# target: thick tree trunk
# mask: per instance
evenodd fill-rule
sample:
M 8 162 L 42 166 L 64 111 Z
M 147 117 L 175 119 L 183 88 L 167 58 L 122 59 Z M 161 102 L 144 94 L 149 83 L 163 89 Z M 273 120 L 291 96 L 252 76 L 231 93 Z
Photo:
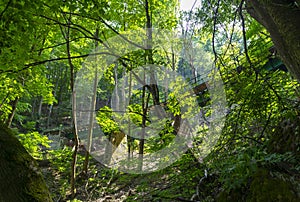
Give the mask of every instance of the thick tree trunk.
M 300 83 L 300 22 L 300 1 L 286 0 L 246 0 L 247 6 L 247 10 L 249 14 L 266 28 L 269 32 L 276 48 L 287 68 Z
M 47 202 L 52 201 L 49 192 L 42 175 L 38 168 L 36 163 L 33 158 L 29 155 L 25 149 L 13 134 L 11 130 L 1 124 L 0 125 L 0 191 L 0 201 L 7 202 L 36 202 L 34 201 L 43 202 Z

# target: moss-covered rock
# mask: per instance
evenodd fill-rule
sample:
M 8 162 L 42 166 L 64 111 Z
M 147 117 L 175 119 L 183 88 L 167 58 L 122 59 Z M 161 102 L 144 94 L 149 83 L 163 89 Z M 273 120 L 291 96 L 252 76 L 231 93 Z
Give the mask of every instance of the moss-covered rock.
M 245 201 L 245 195 L 244 195 L 242 190 L 240 189 L 234 189 L 236 190 L 231 190 L 229 193 L 225 191 L 222 191 L 217 197 L 216 201 L 221 202 L 231 202 L 235 201 L 236 202 L 241 201 Z
M 32 157 L 28 153 L 15 136 L 11 130 L 1 124 L 0 125 L 0 201 L 9 202 L 28 202 L 47 202 L 52 201 L 51 197 L 42 175 L 38 168 L 36 163 Z
M 247 196 L 247 201 L 252 202 L 269 202 L 267 201 L 274 202 L 293 202 L 300 201 L 300 200 L 294 190 L 292 184 L 283 180 L 272 177 L 269 173 L 268 170 L 262 168 L 257 171 L 253 177 L 253 180 L 250 187 L 250 193 L 248 197 Z
M 299 155 L 300 153 L 298 149 L 300 146 L 300 116 L 295 116 L 297 117 L 292 117 L 282 120 L 280 124 L 275 128 L 275 131 L 270 138 L 270 140 L 267 146 L 268 146 L 268 151 L 272 153 L 279 153 L 292 152 Z
M 237 201 L 256 202 L 293 202 L 300 201 L 300 199 L 297 194 L 296 190 L 290 182 L 279 179 L 271 176 L 268 170 L 263 168 L 259 168 L 251 178 L 250 177 L 251 182 L 249 185 L 232 190 L 229 192 L 226 190 L 223 191 L 217 196 L 216 201 L 225 202 Z

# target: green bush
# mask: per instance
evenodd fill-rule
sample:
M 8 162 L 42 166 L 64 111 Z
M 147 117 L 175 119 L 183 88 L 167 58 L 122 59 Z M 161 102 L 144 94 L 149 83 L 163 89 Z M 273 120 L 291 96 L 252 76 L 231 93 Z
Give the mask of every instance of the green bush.
M 25 148 L 30 155 L 36 159 L 42 159 L 44 151 L 43 150 L 50 147 L 49 142 L 50 144 L 51 140 L 49 140 L 47 136 L 42 135 L 37 132 L 30 132 L 32 133 L 22 134 L 18 134 L 17 136 L 19 140 Z

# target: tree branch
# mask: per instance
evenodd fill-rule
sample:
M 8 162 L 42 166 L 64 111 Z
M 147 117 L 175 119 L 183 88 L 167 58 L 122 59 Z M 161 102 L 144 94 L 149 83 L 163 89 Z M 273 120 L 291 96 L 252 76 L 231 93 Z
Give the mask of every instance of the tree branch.
M 121 34 L 115 29 L 105 21 L 102 17 L 98 16 L 98 19 L 93 17 L 87 16 L 82 15 L 77 13 L 71 12 L 62 12 L 65 13 L 72 14 L 72 15 L 81 17 L 96 21 L 100 21 L 111 30 L 123 39 L 133 45 L 139 48 L 144 50 L 146 48 L 144 47 L 139 45 L 128 39 Z
M 246 34 L 245 25 L 245 21 L 242 11 L 242 7 L 245 1 L 243 0 L 242 0 L 239 6 L 239 15 L 241 19 L 242 26 L 243 42 L 246 58 L 249 64 L 251 69 L 253 69 L 256 75 L 256 82 L 258 78 L 258 72 L 253 65 L 248 53 L 247 41 Z
M 216 31 L 217 19 L 218 11 L 220 3 L 220 0 L 218 0 L 216 10 L 215 8 L 214 15 L 213 29 L 212 44 L 213 51 L 215 58 L 214 63 L 216 64 L 217 59 L 218 57 L 215 47 L 215 39 Z
M 42 48 L 37 50 L 37 52 L 40 52 L 44 50 L 58 47 L 66 44 L 66 42 L 62 42 L 62 43 L 55 44 L 55 45 Z M 79 37 L 75 38 L 69 41 L 71 42 L 81 39 L 86 39 L 86 37 Z
M 2 20 L 2 18 L 5 12 L 6 12 L 10 5 L 12 1 L 13 0 L 9 0 L 9 1 L 6 5 L 2 12 L 0 14 L 0 20 Z
M 5 73 L 18 73 L 25 70 L 29 69 L 31 67 L 36 66 L 47 63 L 48 62 L 58 61 L 72 59 L 77 59 L 86 57 L 90 56 L 103 55 L 107 55 L 116 56 L 114 57 L 118 58 L 121 56 L 112 53 L 106 52 L 99 52 L 95 53 L 87 54 L 82 55 L 66 57 L 62 57 L 50 59 L 45 60 L 41 61 L 33 62 L 34 63 L 25 64 L 23 68 L 16 70 L 0 70 L 0 74 Z M 121 58 L 124 59 L 126 60 L 126 58 Z

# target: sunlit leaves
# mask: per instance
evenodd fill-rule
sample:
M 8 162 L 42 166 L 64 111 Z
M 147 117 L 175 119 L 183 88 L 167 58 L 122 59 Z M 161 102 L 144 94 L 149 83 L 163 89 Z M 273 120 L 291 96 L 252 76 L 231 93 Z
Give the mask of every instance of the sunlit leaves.
M 37 132 L 30 132 L 32 133 L 24 134 L 19 134 L 18 137 L 20 141 L 30 155 L 37 159 L 42 159 L 43 157 L 43 150 L 50 148 L 49 143 L 52 141 L 48 140 L 47 136 L 43 136 Z
M 101 128 L 105 135 L 106 134 L 110 134 L 115 131 L 117 131 L 119 130 L 119 126 L 118 125 L 113 119 L 113 113 L 111 109 L 109 107 L 105 106 L 106 107 L 100 108 L 96 118 Z

